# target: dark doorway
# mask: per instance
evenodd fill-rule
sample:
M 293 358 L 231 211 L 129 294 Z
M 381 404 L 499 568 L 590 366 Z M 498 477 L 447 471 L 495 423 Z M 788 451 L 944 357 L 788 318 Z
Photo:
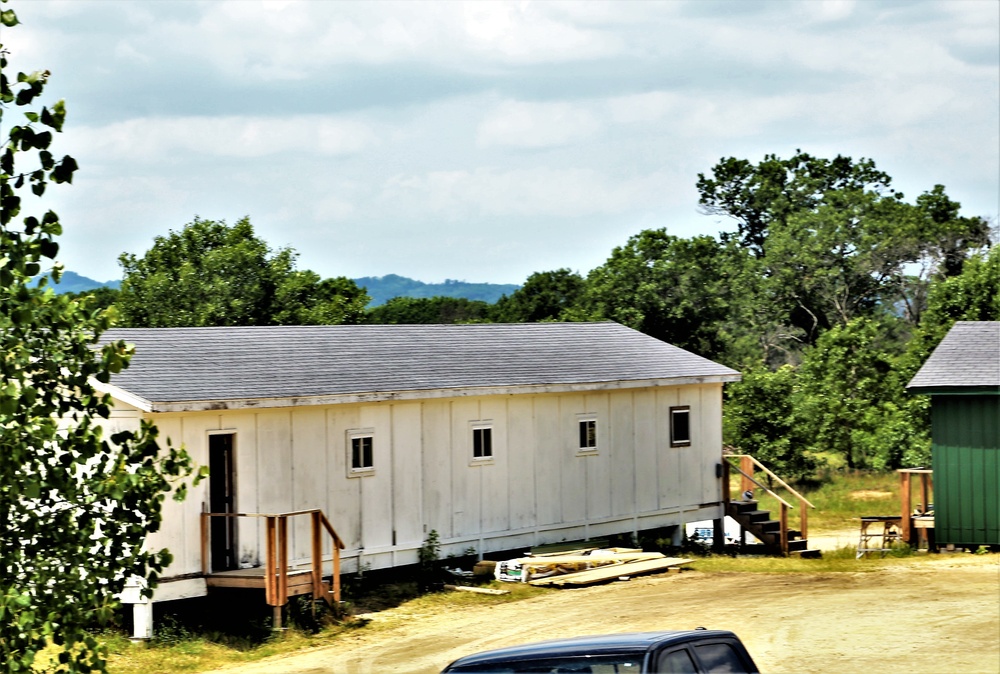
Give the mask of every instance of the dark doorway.
M 209 436 L 210 508 L 211 513 L 236 513 L 236 499 L 234 439 L 235 434 L 214 434 Z M 211 568 L 213 572 L 238 569 L 236 530 L 236 517 L 212 517 L 210 533 L 211 537 Z

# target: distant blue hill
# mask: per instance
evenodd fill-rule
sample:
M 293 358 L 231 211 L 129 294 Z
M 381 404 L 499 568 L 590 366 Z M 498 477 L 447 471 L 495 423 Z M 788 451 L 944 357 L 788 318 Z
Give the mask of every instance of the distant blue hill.
M 449 297 L 483 301 L 489 303 L 494 303 L 503 295 L 510 295 L 521 286 L 511 284 L 471 283 L 462 281 L 447 279 L 442 283 L 427 283 L 393 274 L 380 277 L 365 277 L 353 279 L 358 286 L 366 288 L 368 294 L 372 299 L 369 306 L 378 306 L 395 297 L 426 298 L 435 297 Z
M 471 283 L 462 281 L 447 279 L 442 283 L 427 283 L 393 274 L 380 277 L 365 277 L 353 279 L 358 286 L 366 288 L 368 294 L 372 299 L 369 306 L 378 306 L 395 297 L 427 298 L 440 296 L 482 301 L 493 304 L 503 295 L 509 295 L 516 291 L 520 286 L 512 284 Z M 117 280 L 100 282 L 71 271 L 64 271 L 60 283 L 52 285 L 57 293 L 75 293 L 102 287 L 118 289 L 122 281 Z
M 54 289 L 57 293 L 76 293 L 84 291 L 91 290 L 101 287 L 107 287 L 115 289 L 119 289 L 121 281 L 117 280 L 105 282 L 100 282 L 68 270 L 64 271 L 58 284 L 51 284 Z

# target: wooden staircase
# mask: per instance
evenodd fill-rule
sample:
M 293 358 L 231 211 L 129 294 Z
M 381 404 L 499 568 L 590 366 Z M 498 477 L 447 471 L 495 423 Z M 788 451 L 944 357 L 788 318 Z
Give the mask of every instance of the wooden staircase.
M 764 554 L 791 555 L 796 555 L 804 557 L 817 558 L 821 556 L 821 551 L 814 549 L 809 549 L 807 540 L 801 537 L 801 531 L 786 529 L 786 539 L 784 549 L 782 546 L 781 521 L 772 519 L 770 511 L 758 509 L 758 503 L 755 499 L 743 501 L 728 501 L 727 506 L 727 515 L 737 521 L 744 530 L 749 532 L 761 542 Z
M 752 456 L 729 453 L 724 456 L 722 464 L 724 469 L 723 479 L 726 514 L 740 524 L 742 532 L 749 532 L 761 542 L 760 552 L 785 556 L 794 555 L 810 558 L 821 557 L 821 550 L 809 548 L 806 536 L 808 523 L 807 509 L 816 507 Z M 730 495 L 729 476 L 734 470 L 741 475 L 741 492 L 748 497 L 758 487 L 776 499 L 780 508 L 777 519 L 772 519 L 771 511 L 759 509 L 758 501 L 752 498 L 732 499 Z M 754 471 L 758 468 L 799 501 L 800 530 L 788 529 L 788 511 L 795 507 L 756 479 Z M 738 458 L 741 465 L 735 466 L 730 463 L 729 458 Z M 746 550 L 746 546 L 741 535 L 741 546 Z

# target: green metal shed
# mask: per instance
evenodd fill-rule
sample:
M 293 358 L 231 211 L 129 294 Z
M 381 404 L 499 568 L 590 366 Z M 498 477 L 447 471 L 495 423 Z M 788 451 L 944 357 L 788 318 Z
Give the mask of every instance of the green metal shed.
M 956 323 L 907 386 L 909 392 L 931 395 L 935 533 L 938 545 L 952 544 L 958 546 L 1000 545 L 1000 322 L 979 322 L 963 321 Z

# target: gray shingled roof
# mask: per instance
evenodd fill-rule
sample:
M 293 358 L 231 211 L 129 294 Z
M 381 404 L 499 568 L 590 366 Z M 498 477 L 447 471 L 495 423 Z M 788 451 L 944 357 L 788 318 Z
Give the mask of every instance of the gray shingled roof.
M 385 399 L 401 392 L 509 388 L 689 379 L 732 381 L 740 376 L 734 370 L 615 323 L 540 323 L 534 324 L 397 325 L 124 329 L 110 330 L 103 339 L 121 339 L 135 344 L 136 352 L 130 367 L 112 378 L 113 386 L 150 403 L 150 409 L 184 401 L 236 401 L 372 394 L 370 399 Z
M 938 389 L 982 387 L 1000 388 L 1000 321 L 981 322 L 961 321 L 955 324 L 907 386 L 908 389 Z

